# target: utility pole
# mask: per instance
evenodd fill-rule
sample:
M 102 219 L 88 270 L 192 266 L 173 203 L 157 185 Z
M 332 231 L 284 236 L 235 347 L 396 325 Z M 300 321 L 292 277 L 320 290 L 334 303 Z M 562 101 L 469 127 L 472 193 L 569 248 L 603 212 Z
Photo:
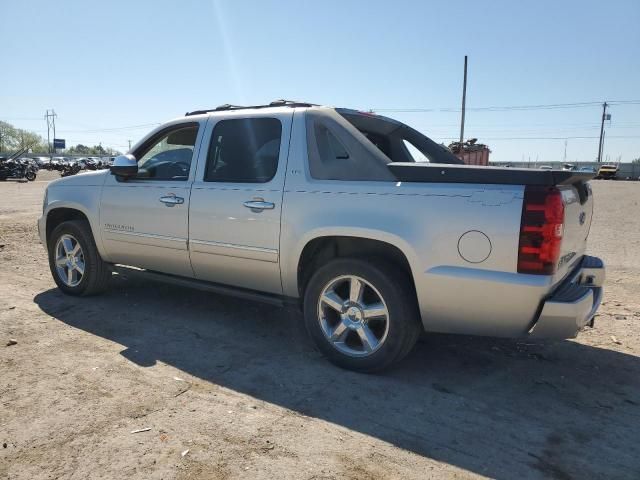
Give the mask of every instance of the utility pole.
M 129 150 L 130 152 L 131 148 L 131 140 L 128 140 Z
M 48 153 L 51 154 L 51 147 L 49 131 L 49 127 L 48 110 L 47 110 L 45 114 L 45 118 L 47 123 L 47 143 Z M 50 163 L 51 161 L 51 156 L 50 158 Z
M 601 128 L 599 146 L 599 150 L 597 160 L 598 164 L 602 161 L 602 157 L 604 140 L 604 124 L 606 116 L 606 110 L 608 105 L 606 101 L 605 101 L 603 105 L 603 110 L 601 124 Z
M 464 60 L 464 71 L 463 90 L 462 103 L 461 118 L 460 141 L 460 147 L 461 149 L 464 139 L 464 132 L 465 116 L 466 100 L 467 78 L 467 55 L 465 55 Z
M 47 136 L 50 159 L 51 160 L 53 148 L 50 139 L 50 129 L 53 128 L 53 138 L 56 139 L 55 126 L 55 118 L 57 115 L 53 109 L 50 110 L 52 111 L 46 110 L 45 117 L 47 124 Z
M 564 146 L 564 150 L 563 163 L 566 163 L 567 155 L 567 147 L 568 139 L 565 139 Z

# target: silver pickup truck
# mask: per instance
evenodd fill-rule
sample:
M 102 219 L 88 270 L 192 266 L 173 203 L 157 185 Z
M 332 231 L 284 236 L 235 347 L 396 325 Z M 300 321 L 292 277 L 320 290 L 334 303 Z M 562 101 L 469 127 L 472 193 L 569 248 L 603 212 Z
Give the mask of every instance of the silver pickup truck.
M 188 113 L 159 127 L 136 144 L 129 154 L 117 158 L 109 171 L 93 172 L 55 181 L 48 186 L 38 227 L 42 243 L 47 247 L 52 278 L 65 294 L 90 295 L 106 289 L 111 273 L 124 271 L 178 284 L 265 301 L 300 306 L 310 337 L 329 359 L 342 367 L 362 371 L 379 370 L 405 357 L 422 331 L 508 337 L 569 338 L 592 322 L 602 298 L 604 267 L 601 259 L 584 255 L 594 206 L 589 173 L 467 166 L 437 143 L 399 121 L 369 113 L 278 100 L 268 105 L 240 107 L 230 105 Z

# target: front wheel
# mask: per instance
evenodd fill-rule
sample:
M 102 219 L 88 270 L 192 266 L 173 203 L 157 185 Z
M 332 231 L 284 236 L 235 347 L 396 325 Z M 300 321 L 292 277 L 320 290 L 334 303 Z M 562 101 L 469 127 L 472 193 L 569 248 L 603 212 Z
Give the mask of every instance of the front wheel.
M 54 280 L 58 287 L 66 294 L 78 296 L 86 296 L 101 293 L 107 286 L 112 273 L 108 265 L 103 261 L 98 252 L 88 223 L 84 221 L 68 221 L 60 224 L 53 231 L 48 242 L 48 250 L 50 269 Z
M 36 173 L 32 171 L 28 171 L 25 176 L 28 181 L 34 181 L 36 178 Z
M 342 368 L 366 372 L 380 370 L 402 359 L 414 346 L 422 327 L 409 277 L 391 264 L 370 262 L 360 259 L 335 259 L 318 270 L 312 277 L 306 289 L 304 299 L 304 316 L 307 329 L 318 348 L 334 363 Z

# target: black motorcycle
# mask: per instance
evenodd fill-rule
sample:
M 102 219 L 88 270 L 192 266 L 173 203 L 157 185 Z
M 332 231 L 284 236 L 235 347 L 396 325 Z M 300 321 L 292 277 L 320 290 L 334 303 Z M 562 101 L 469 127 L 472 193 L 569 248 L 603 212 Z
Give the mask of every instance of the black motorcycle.
M 0 181 L 4 181 L 8 179 L 15 179 L 20 180 L 24 178 L 29 181 L 35 180 L 36 178 L 37 167 L 28 161 L 18 159 L 31 147 L 26 147 L 16 152 L 9 157 L 0 157 Z
M 29 181 L 35 181 L 37 176 L 38 167 L 32 164 L 33 163 L 28 163 L 24 166 L 25 170 L 25 178 Z
M 72 164 L 63 164 L 61 167 L 60 173 L 61 177 L 64 177 L 74 175 L 80 172 L 81 171 L 81 167 L 78 163 L 74 163 Z
M 35 180 L 35 175 L 31 169 L 26 165 L 21 162 L 16 161 L 11 159 L 6 159 L 8 160 L 0 161 L 0 180 L 17 179 Z

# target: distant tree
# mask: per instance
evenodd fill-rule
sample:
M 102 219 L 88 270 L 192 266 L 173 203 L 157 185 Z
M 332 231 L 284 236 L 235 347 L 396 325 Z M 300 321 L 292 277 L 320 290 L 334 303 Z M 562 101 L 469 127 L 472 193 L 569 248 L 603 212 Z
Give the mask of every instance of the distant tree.
M 634 164 L 640 164 L 640 157 L 639 157 L 635 159 L 633 159 L 631 163 Z
M 78 144 L 78 145 L 70 147 L 71 148 L 67 149 L 67 153 L 73 155 L 89 155 L 93 153 L 93 149 L 89 147 L 82 144 Z
M 0 121 L 0 152 L 15 152 L 24 148 L 28 148 L 33 152 L 39 152 L 48 151 L 46 141 L 38 134 L 23 129 L 19 129 L 8 123 Z
M 8 152 L 12 151 L 15 147 L 16 133 L 16 129 L 11 124 L 4 122 L 0 121 L 0 152 Z
M 110 148 L 106 148 L 99 144 L 92 147 L 86 146 L 82 144 L 78 144 L 69 148 L 65 150 L 65 153 L 71 155 L 103 156 L 115 156 L 120 155 L 120 152 Z
M 94 152 L 98 155 L 105 156 L 107 155 L 107 152 L 101 144 L 98 145 L 93 147 Z
M 19 144 L 18 148 L 22 149 L 27 148 L 32 152 L 37 152 L 35 153 L 43 152 L 48 150 L 46 142 L 41 136 L 33 132 L 21 129 L 17 129 L 17 134 L 19 138 Z

